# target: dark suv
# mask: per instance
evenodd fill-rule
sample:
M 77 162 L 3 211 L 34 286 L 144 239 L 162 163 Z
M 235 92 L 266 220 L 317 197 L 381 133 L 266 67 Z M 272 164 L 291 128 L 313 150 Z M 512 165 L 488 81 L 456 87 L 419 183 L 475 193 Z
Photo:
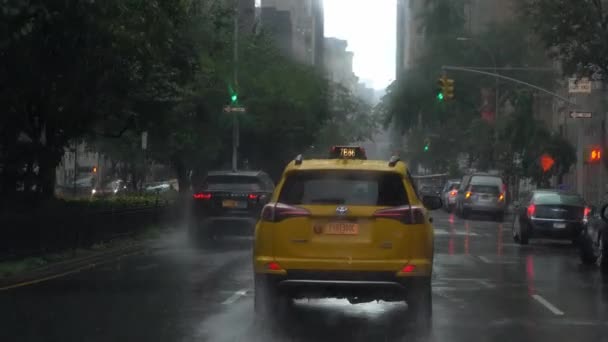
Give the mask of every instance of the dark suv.
M 274 184 L 269 176 L 263 171 L 216 171 L 209 172 L 202 185 L 193 195 L 193 213 L 192 217 L 193 221 L 190 226 L 191 233 L 203 238 L 207 238 L 219 235 L 253 235 L 253 231 L 261 210 L 268 201 L 274 190 Z

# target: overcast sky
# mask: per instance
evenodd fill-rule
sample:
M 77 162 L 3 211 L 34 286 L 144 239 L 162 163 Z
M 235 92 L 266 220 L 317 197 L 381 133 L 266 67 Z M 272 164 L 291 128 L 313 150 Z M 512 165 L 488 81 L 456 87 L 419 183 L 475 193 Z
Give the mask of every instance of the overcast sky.
M 325 13 L 325 36 L 348 40 L 348 50 L 354 51 L 354 71 L 359 78 L 369 86 L 378 89 L 385 89 L 394 78 L 396 58 L 396 0 L 323 0 Z M 256 0 L 256 5 L 260 7 L 260 0 Z
M 389 85 L 390 81 L 394 79 L 396 55 L 396 0 L 323 0 L 325 11 L 325 36 L 341 38 L 348 41 L 348 50 L 354 51 L 354 70 L 357 76 L 369 86 L 378 89 L 382 89 Z

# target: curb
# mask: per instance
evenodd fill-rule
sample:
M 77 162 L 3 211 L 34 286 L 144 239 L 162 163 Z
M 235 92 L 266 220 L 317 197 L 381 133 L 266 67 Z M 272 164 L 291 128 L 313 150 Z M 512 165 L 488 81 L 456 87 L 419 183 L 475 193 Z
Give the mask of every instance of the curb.
M 67 260 L 50 264 L 46 266 L 28 271 L 27 272 L 1 279 L 0 280 L 0 292 L 21 287 L 35 284 L 50 280 L 93 268 L 100 265 L 125 257 L 142 253 L 145 249 L 143 242 L 125 247 L 120 247 L 107 251 L 97 253 L 84 257 Z

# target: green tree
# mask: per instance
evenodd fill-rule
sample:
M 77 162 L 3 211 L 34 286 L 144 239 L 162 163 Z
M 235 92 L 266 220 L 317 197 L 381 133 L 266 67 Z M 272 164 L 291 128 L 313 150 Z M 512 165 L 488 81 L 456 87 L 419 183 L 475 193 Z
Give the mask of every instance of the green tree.
M 565 74 L 578 74 L 584 76 L 589 76 L 597 73 L 603 75 L 608 74 L 608 15 L 606 2 L 601 0 L 581 0 L 577 1 L 559 0 L 521 0 L 522 12 L 532 25 L 536 33 L 544 43 L 552 57 L 560 61 Z

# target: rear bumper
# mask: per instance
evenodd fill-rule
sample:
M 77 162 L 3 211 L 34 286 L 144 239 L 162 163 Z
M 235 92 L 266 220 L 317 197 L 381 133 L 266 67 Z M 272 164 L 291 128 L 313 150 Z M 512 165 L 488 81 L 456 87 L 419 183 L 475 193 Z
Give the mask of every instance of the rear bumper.
M 391 279 L 395 277 L 399 278 L 406 277 L 431 277 L 433 261 L 431 258 L 378 260 L 301 259 L 281 258 L 277 258 L 266 256 L 254 256 L 254 271 L 259 274 L 291 275 L 292 276 L 297 275 L 297 279 L 312 280 L 318 279 L 325 280 L 331 280 L 358 281 L 362 279 L 370 280 L 369 276 L 380 274 Z M 275 263 L 281 266 L 281 270 L 270 270 L 268 266 L 271 263 Z M 413 266 L 413 271 L 406 273 L 400 271 L 407 265 Z M 386 279 L 376 277 L 371 280 L 378 280 L 383 281 Z
M 464 204 L 463 202 L 463 208 L 467 210 L 476 212 L 495 213 L 501 213 L 505 212 L 506 208 L 504 205 L 493 204 L 491 205 L 478 204 L 478 203 L 465 202 Z
M 430 279 L 425 276 L 400 277 L 394 272 L 374 272 L 314 271 L 291 270 L 283 274 L 258 274 L 257 277 L 264 277 L 271 282 L 276 289 L 294 298 L 355 298 L 363 302 L 374 300 L 399 301 L 404 299 L 410 289 L 417 282 Z
M 534 237 L 544 237 L 558 239 L 572 239 L 578 237 L 584 228 L 584 223 L 576 221 L 569 221 L 544 219 L 532 219 L 530 222 L 530 235 Z M 556 224 L 564 224 L 565 228 L 556 228 Z

